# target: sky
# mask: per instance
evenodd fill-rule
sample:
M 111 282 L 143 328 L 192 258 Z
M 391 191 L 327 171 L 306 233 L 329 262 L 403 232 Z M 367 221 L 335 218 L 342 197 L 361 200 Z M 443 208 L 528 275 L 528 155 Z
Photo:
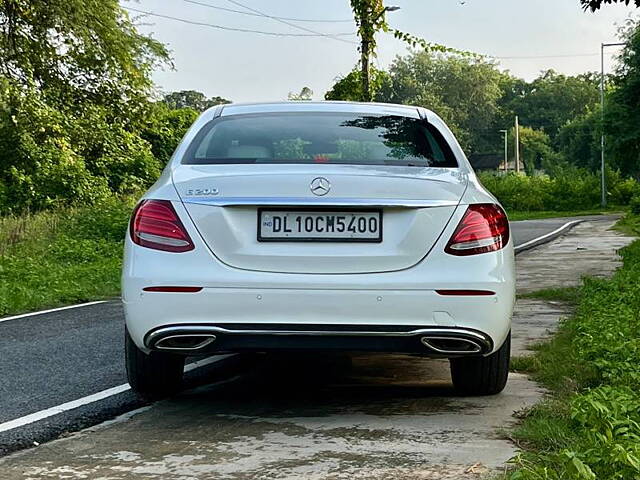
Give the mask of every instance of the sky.
M 578 0 L 385 0 L 385 5 L 401 7 L 396 11 L 388 13 L 388 23 L 393 27 L 435 43 L 497 57 L 501 68 L 527 80 L 533 79 L 542 71 L 551 68 L 569 75 L 600 70 L 600 43 L 618 41 L 617 30 L 631 15 L 639 16 L 634 8 L 621 5 L 607 6 L 597 13 L 583 12 Z M 346 75 L 358 62 L 356 35 L 329 37 L 273 36 L 219 29 L 131 11 L 141 31 L 164 43 L 171 53 L 175 67 L 154 72 L 153 78 L 162 91 L 197 90 L 209 96 L 219 96 L 238 102 L 285 100 L 289 92 L 298 92 L 305 86 L 314 91 L 314 99 L 321 99 L 339 75 Z M 349 33 L 356 32 L 348 0 L 121 0 L 122 6 L 197 23 L 206 23 L 230 28 L 289 34 L 307 34 L 309 30 L 324 34 Z M 407 54 L 407 46 L 389 34 L 378 34 L 378 55 L 375 61 L 378 67 L 387 68 L 396 56 Z M 244 15 L 208 7 L 201 4 L 249 12 L 245 6 L 271 16 L 312 20 L 332 20 L 332 22 L 288 22 L 308 30 L 298 29 L 268 17 Z M 605 69 L 614 68 L 616 47 L 607 49 Z

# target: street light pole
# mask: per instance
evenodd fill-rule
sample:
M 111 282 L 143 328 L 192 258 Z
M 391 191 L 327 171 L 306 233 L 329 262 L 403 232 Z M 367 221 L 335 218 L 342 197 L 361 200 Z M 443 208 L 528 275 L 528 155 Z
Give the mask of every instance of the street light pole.
M 601 111 L 601 207 L 607 207 L 606 189 L 605 166 L 605 143 L 604 120 L 605 97 L 605 93 L 604 89 L 605 85 L 604 52 L 605 47 L 620 46 L 624 46 L 625 42 L 621 42 L 617 43 L 601 43 L 601 70 L 600 89 Z
M 517 115 L 515 117 L 515 169 L 516 173 L 520 173 L 520 157 L 519 128 L 519 119 Z
M 499 132 L 504 134 L 504 171 L 507 172 L 508 168 L 508 130 L 499 130 L 501 131 Z

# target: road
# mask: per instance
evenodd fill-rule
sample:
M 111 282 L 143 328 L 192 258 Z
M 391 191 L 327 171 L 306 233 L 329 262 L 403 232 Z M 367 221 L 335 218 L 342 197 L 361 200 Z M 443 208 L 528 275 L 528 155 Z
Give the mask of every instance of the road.
M 0 455 L 57 437 L 61 434 L 93 425 L 140 406 L 140 402 L 131 391 L 124 391 L 33 423 L 2 431 L 2 424 L 47 409 L 125 384 L 123 345 L 123 314 L 121 304 L 116 300 L 88 306 L 4 321 L 0 318 L 0 351 L 3 357 L 0 366 Z M 568 220 L 549 219 L 544 220 L 513 222 L 512 229 L 517 246 L 555 230 Z M 199 378 L 206 378 L 206 369 L 197 369 L 188 374 L 189 383 L 197 384 Z

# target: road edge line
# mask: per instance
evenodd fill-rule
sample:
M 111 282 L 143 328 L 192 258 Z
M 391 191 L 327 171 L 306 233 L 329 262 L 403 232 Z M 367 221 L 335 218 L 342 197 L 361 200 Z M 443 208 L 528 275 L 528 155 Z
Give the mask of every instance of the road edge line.
M 523 252 L 537 247 L 550 242 L 556 239 L 576 226 L 586 220 L 579 219 L 577 220 L 573 220 L 566 223 L 557 229 L 539 237 L 533 239 L 521 245 L 515 247 L 514 251 L 516 255 Z
M 98 301 L 93 301 L 80 304 L 71 305 L 39 311 L 26 313 L 7 317 L 0 318 L 0 323 L 8 321 L 13 320 L 46 314 L 61 311 L 89 306 L 106 303 L 110 300 L 100 300 Z
M 0 433 L 2 433 L 34 423 L 75 409 L 110 397 L 131 390 L 130 384 L 126 383 L 106 389 L 90 395 L 73 400 L 14 419 L 5 422 L 0 424 Z M 232 354 L 214 356 L 185 365 L 184 372 L 186 373 L 194 370 L 226 359 L 236 355 Z

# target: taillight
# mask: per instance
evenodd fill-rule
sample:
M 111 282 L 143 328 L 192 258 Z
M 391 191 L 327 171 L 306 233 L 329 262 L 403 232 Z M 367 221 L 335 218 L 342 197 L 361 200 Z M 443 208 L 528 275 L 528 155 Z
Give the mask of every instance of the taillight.
M 445 252 L 457 256 L 466 256 L 496 251 L 505 247 L 509 240 L 509 226 L 506 214 L 499 205 L 491 204 L 477 204 L 469 206 L 451 238 L 445 248 Z
M 164 200 L 142 200 L 134 210 L 130 225 L 130 233 L 132 241 L 141 246 L 149 248 L 171 252 L 185 252 L 194 249 L 194 245 L 185 228 L 178 216 L 170 201 Z

